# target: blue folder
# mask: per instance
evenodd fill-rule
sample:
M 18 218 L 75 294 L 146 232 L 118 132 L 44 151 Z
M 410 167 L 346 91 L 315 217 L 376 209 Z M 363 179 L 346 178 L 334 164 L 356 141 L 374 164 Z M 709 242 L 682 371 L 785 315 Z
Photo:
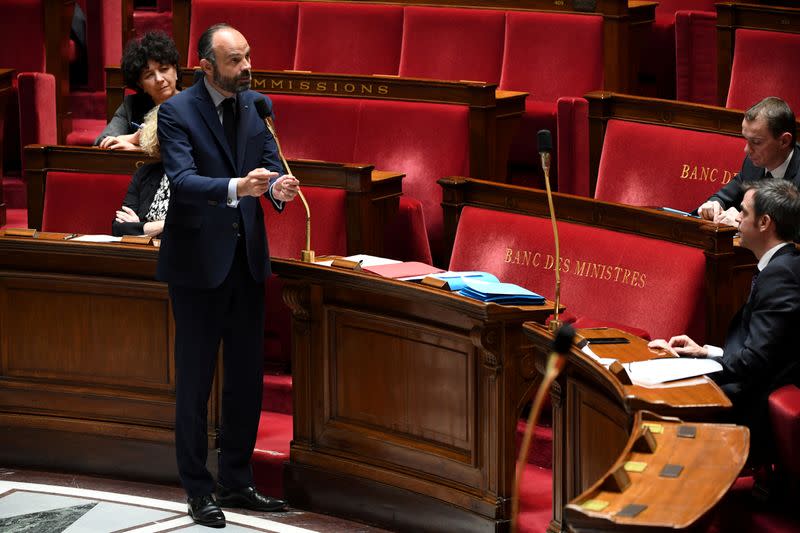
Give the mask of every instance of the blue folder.
M 509 283 L 496 282 L 466 279 L 465 286 L 460 292 L 461 295 L 476 299 L 485 302 L 490 302 L 505 305 L 540 305 L 545 303 L 544 297 L 517 285 Z
M 432 274 L 428 277 L 436 278 L 447 282 L 448 290 L 455 291 L 460 291 L 466 286 L 466 282 L 476 280 L 492 282 L 499 282 L 498 278 L 492 274 L 486 272 L 476 271 L 449 271 L 444 273 Z

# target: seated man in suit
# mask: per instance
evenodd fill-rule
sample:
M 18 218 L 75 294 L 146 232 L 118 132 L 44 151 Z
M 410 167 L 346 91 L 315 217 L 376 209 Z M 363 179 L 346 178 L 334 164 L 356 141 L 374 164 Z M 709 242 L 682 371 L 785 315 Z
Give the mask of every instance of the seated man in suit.
M 738 208 L 744 195 L 745 187 L 748 183 L 767 178 L 782 178 L 790 181 L 800 188 L 800 146 L 796 142 L 796 126 L 795 115 L 784 101 L 776 97 L 768 97 L 751 107 L 745 114 L 742 124 L 742 134 L 746 141 L 745 150 L 746 156 L 741 170 L 733 179 L 698 208 L 698 213 L 702 218 L 722 224 L 737 226 Z
M 746 425 L 751 428 L 751 456 L 762 453 L 769 448 L 768 395 L 780 386 L 800 380 L 800 359 L 796 355 L 794 334 L 800 330 L 800 255 L 793 242 L 797 238 L 800 227 L 800 191 L 787 180 L 759 180 L 747 185 L 737 219 L 742 246 L 751 250 L 758 259 L 758 272 L 754 277 L 749 299 L 732 321 L 723 347 L 701 346 L 685 335 L 674 336 L 667 342 L 662 339 L 652 341 L 649 346 L 665 349 L 679 356 L 716 358 L 724 370 L 710 375 L 721 387 L 733 404 L 733 422 Z

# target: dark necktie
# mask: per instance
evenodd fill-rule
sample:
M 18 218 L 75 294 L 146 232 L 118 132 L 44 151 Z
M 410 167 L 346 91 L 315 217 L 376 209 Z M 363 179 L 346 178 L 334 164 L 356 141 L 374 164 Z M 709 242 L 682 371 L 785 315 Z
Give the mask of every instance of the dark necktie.
M 754 274 L 752 278 L 750 290 L 750 294 L 748 296 L 748 300 L 751 298 L 753 290 L 757 281 L 757 279 L 760 273 L 760 270 L 757 270 Z
M 770 171 L 766 171 L 765 175 L 765 179 L 772 179 L 773 177 L 773 176 Z
M 233 158 L 235 161 L 237 156 L 236 135 L 237 127 L 234 106 L 235 102 L 234 98 L 227 98 L 222 101 L 223 117 L 223 126 L 226 138 L 232 153 Z

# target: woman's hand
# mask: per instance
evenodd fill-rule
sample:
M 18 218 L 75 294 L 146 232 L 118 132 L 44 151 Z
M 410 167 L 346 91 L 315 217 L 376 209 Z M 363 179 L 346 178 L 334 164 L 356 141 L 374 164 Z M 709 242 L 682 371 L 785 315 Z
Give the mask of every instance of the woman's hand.
M 112 150 L 121 150 L 126 151 L 135 150 L 139 150 L 139 132 L 138 129 L 135 133 L 127 135 L 111 136 L 104 138 L 99 145 L 100 148 Z
M 140 221 L 138 216 L 133 210 L 126 206 L 122 206 L 121 209 L 116 211 L 116 215 L 115 220 L 120 223 L 133 222 L 138 222 Z

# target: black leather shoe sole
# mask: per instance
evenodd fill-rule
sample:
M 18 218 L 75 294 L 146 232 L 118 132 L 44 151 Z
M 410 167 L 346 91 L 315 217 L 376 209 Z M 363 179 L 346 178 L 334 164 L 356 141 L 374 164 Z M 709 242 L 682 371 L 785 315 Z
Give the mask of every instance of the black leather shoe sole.
M 225 497 L 217 496 L 217 502 L 220 507 L 246 509 L 254 511 L 267 512 L 275 512 L 284 510 L 287 504 L 283 501 L 278 499 L 266 497 L 264 501 L 255 501 L 237 494 L 235 494 Z

